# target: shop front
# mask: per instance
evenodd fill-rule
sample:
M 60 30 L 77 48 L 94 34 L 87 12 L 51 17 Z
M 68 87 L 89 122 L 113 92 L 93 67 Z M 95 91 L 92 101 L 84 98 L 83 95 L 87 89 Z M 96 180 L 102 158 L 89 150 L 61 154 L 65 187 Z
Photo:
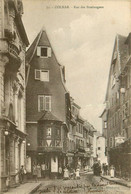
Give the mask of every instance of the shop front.
M 123 143 L 109 150 L 111 151 L 108 152 L 109 158 L 109 163 L 110 167 L 112 164 L 115 168 L 115 176 L 121 178 L 123 178 L 127 180 L 131 180 L 131 139 L 126 140 L 124 143 Z

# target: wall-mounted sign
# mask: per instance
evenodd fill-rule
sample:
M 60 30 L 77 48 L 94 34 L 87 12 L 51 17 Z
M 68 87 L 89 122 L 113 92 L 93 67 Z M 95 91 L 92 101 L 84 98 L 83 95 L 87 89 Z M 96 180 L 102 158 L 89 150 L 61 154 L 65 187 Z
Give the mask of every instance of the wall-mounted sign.
M 125 137 L 118 136 L 120 137 L 115 137 L 115 146 L 117 146 L 125 141 Z

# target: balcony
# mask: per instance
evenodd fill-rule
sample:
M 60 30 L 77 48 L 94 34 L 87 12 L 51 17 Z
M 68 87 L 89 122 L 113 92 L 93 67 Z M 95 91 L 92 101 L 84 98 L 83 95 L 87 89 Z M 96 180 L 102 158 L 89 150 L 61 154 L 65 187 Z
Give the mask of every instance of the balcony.
M 5 42 L 7 46 L 5 52 L 9 59 L 8 67 L 11 72 L 18 71 L 19 68 L 21 64 L 21 60 L 19 56 L 20 51 L 19 47 L 19 43 L 17 41 L 16 36 L 16 32 L 14 31 L 12 32 L 8 29 L 4 29 L 4 33 L 5 37 L 3 44 L 4 44 L 3 47 L 4 45 L 5 47 Z M 2 50 L 4 51 L 3 48 Z
M 43 152 L 62 152 L 63 150 L 62 146 L 58 146 L 60 147 L 56 146 L 49 146 L 51 147 L 43 146 L 38 146 L 37 150 Z
M 76 150 L 77 148 L 78 152 L 85 152 L 85 150 L 84 146 L 76 145 Z
M 18 71 L 18 69 L 19 69 L 21 64 L 21 60 L 19 56 L 19 51 L 18 47 L 14 44 L 13 43 L 9 43 L 8 50 L 9 59 L 9 63 L 8 68 L 12 71 Z

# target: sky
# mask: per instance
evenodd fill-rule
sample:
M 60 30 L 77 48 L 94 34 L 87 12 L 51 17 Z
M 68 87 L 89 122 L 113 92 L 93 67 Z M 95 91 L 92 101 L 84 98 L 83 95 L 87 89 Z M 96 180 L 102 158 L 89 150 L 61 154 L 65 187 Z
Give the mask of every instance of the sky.
M 128 36 L 131 28 L 130 6 L 131 1 L 121 0 L 104 0 L 102 1 L 96 0 L 29 0 L 23 0 L 24 10 L 23 21 L 30 43 L 34 40 L 39 31 L 44 27 L 59 63 L 65 66 L 66 72 L 66 86 L 70 92 L 71 95 L 81 108 L 80 112 L 82 117 L 87 120 L 100 132 L 102 128 L 100 116 L 105 106 L 104 103 L 111 60 L 115 38 L 117 34 Z

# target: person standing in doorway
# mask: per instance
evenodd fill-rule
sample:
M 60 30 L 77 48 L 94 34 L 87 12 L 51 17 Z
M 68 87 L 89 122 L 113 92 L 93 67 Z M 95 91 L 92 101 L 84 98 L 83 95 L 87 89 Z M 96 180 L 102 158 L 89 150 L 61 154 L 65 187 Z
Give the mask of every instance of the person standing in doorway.
M 32 172 L 33 176 L 33 179 L 37 182 L 38 181 L 37 176 L 37 168 L 35 164 L 33 166 L 33 174 Z
M 41 168 L 40 164 L 37 164 L 37 178 L 41 178 Z
M 114 178 L 115 176 L 115 169 L 113 165 L 111 165 L 110 170 L 110 174 L 111 178 Z
M 62 178 L 62 168 L 63 167 L 59 166 L 58 173 L 58 178 L 62 179 L 60 178 Z
M 63 180 L 68 180 L 69 178 L 69 172 L 66 166 L 64 169 L 64 175 Z
M 45 178 L 45 163 L 42 163 L 41 165 L 42 177 Z
M 24 166 L 22 165 L 19 172 L 20 182 L 21 183 L 25 182 L 24 181 L 24 172 L 25 174 L 24 170 Z
M 79 165 L 76 170 L 76 179 L 80 179 L 80 170 Z

